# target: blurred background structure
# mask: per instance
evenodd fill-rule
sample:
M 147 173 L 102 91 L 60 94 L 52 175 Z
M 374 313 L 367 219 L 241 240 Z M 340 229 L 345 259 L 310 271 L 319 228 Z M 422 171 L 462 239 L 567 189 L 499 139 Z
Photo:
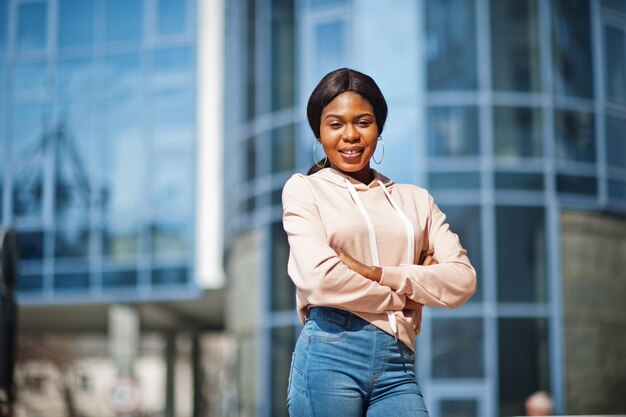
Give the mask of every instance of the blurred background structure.
M 288 176 L 311 166 L 313 137 L 306 124 L 305 105 L 312 88 L 327 71 L 346 65 L 373 75 L 389 101 L 390 114 L 385 130 L 386 158 L 378 169 L 391 178 L 430 189 L 479 270 L 479 290 L 472 300 L 457 311 L 426 309 L 416 362 L 419 379 L 433 417 L 522 415 L 525 398 L 539 389 L 551 393 L 557 414 L 626 414 L 626 303 L 626 76 L 626 2 L 618 0 L 89 0 L 0 0 L 0 228 L 15 227 L 20 257 L 18 282 L 19 326 L 16 416 L 284 416 L 291 351 L 300 327 L 295 314 L 294 290 L 286 273 L 288 248 L 281 224 L 281 189 Z

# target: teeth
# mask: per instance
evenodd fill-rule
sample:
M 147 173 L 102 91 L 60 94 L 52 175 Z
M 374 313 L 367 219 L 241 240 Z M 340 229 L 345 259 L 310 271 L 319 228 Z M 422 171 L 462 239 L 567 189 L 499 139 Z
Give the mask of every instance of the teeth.
M 352 155 L 360 152 L 360 150 L 355 149 L 351 149 L 349 150 L 345 150 L 341 152 L 348 155 Z

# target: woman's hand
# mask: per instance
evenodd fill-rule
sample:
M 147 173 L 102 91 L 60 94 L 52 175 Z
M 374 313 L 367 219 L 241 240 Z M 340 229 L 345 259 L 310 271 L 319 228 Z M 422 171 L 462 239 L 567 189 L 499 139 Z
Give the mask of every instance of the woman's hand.
M 338 250 L 337 253 L 342 262 L 352 270 L 357 273 L 371 280 L 376 282 L 380 282 L 382 275 L 382 268 L 377 266 L 369 266 L 362 263 L 353 258 L 342 251 Z
M 418 264 L 425 266 L 438 264 L 438 262 L 434 259 L 433 254 L 434 256 L 434 249 L 430 249 L 426 252 L 424 260 Z

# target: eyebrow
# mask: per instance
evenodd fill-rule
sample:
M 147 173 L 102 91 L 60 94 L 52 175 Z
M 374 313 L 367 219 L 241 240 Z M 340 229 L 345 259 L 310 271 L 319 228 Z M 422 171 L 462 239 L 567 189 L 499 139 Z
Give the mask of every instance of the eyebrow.
M 342 115 L 334 114 L 329 114 L 325 116 L 323 120 L 333 117 L 340 119 L 344 118 L 343 117 Z M 374 119 L 374 115 L 370 113 L 363 113 L 358 115 L 354 118 L 357 119 L 366 116 L 373 117 Z

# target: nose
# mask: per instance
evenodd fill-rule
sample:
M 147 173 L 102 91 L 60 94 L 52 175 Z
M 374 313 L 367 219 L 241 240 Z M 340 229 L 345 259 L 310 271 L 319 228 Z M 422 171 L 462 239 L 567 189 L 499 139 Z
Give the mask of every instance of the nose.
M 358 131 L 353 124 L 349 123 L 348 123 L 345 128 L 343 133 L 342 138 L 345 141 L 349 141 L 349 142 L 357 140 L 361 137 Z

